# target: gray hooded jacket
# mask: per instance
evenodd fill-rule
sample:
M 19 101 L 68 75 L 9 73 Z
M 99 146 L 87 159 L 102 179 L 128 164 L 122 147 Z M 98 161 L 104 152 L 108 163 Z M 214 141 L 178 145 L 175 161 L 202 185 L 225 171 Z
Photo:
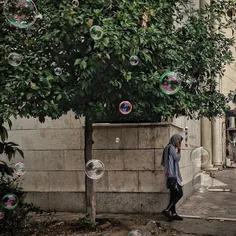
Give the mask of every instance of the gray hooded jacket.
M 179 155 L 181 154 L 176 152 L 177 143 L 183 139 L 181 135 L 177 134 L 176 134 L 171 137 L 168 145 L 164 148 L 162 156 L 162 161 L 161 163 L 164 168 L 165 172 L 168 173 L 168 177 L 173 177 L 177 178 L 177 181 L 179 185 L 182 185 L 182 177 L 180 172 L 179 163 L 181 155 Z M 169 159 L 168 156 L 168 148 L 169 150 Z

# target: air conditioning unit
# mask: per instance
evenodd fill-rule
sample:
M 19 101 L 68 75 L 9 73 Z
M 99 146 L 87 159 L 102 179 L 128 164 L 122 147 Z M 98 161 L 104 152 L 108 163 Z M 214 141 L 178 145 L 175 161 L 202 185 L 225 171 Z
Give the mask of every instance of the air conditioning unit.
M 236 117 L 232 116 L 230 117 L 229 118 L 229 124 L 228 122 L 229 126 L 228 128 L 231 129 L 235 129 L 235 118 Z

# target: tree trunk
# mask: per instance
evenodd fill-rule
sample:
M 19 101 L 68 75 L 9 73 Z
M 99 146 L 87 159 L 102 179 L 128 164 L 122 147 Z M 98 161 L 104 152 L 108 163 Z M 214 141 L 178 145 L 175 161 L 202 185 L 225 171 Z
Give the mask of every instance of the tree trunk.
M 86 201 L 86 211 L 89 215 L 90 219 L 93 223 L 95 223 L 96 217 L 96 197 L 94 187 L 94 181 L 86 176 L 85 174 L 85 181 Z M 92 150 L 93 140 L 92 138 L 93 130 L 92 123 L 93 125 L 92 119 L 91 121 L 87 115 L 85 118 L 85 146 L 84 150 L 85 164 L 90 160 L 92 159 Z

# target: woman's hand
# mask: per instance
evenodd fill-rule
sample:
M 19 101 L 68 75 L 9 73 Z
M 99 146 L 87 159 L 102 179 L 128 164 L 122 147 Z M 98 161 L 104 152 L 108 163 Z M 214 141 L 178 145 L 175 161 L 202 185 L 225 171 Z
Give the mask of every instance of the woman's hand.
M 177 145 L 178 153 L 180 153 L 181 149 L 181 143 L 180 141 Z

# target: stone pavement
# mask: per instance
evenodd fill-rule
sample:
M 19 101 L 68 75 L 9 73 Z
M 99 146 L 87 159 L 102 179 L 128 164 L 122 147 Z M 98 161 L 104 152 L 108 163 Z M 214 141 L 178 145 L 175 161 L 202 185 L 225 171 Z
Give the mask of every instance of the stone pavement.
M 214 186 L 210 189 L 220 189 L 218 190 L 226 189 L 230 189 L 230 192 L 211 192 L 207 191 L 203 192 L 197 192 L 184 203 L 178 210 L 179 214 L 182 215 L 207 218 L 206 217 L 227 218 L 235 220 L 234 224 L 236 224 L 236 168 L 231 168 L 229 169 L 225 169 L 216 173 L 216 177 L 214 180 Z

